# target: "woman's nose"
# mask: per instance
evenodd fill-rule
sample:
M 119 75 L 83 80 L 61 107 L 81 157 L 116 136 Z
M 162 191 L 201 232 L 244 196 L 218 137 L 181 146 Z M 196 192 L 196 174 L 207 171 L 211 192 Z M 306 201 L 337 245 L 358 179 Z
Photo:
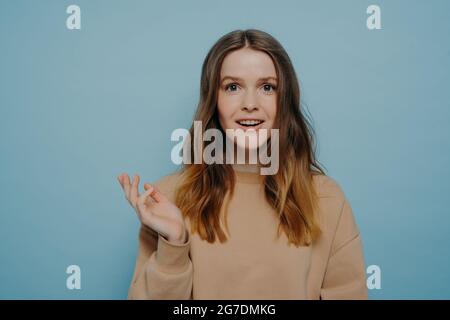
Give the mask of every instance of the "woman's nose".
M 247 93 L 245 96 L 243 103 L 242 110 L 253 111 L 251 110 L 258 109 L 258 106 L 257 99 L 253 93 Z
M 255 105 L 249 105 L 247 106 L 248 105 L 244 106 L 243 105 L 242 110 L 251 111 L 256 110 L 259 108 Z

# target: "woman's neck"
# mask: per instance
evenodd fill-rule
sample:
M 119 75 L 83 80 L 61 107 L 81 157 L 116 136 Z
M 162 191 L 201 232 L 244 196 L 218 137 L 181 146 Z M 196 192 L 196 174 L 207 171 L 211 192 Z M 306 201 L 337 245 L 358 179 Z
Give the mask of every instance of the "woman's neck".
M 234 170 L 238 171 L 245 172 L 259 173 L 260 168 L 259 168 L 258 164 L 233 164 L 232 166 Z

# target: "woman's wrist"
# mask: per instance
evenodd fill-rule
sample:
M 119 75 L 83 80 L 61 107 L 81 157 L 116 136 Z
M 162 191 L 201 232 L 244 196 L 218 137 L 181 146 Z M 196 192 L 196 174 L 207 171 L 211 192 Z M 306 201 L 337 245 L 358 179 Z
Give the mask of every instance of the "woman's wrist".
M 179 245 L 185 244 L 187 240 L 187 232 L 185 229 L 182 234 L 179 236 L 173 237 L 167 237 L 166 240 L 170 243 L 174 244 Z

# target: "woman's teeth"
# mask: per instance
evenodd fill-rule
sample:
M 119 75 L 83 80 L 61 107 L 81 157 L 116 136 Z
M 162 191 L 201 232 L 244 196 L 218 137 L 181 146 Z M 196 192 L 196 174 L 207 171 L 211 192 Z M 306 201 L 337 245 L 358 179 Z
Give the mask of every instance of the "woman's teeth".
M 242 121 L 237 121 L 240 125 L 247 126 L 254 126 L 258 125 L 264 121 L 258 120 L 240 120 Z

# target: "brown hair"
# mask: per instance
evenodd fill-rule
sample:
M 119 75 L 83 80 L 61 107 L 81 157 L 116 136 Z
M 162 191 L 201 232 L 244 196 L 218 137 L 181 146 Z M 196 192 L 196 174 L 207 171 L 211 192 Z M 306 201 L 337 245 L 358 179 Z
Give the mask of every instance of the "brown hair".
M 279 129 L 279 169 L 277 174 L 264 177 L 266 199 L 279 216 L 278 237 L 283 229 L 288 239 L 288 243 L 309 246 L 321 233 L 315 214 L 318 200 L 313 181 L 313 174 L 325 174 L 315 157 L 314 144 L 314 132 L 300 105 L 300 90 L 295 71 L 288 55 L 279 42 L 269 34 L 259 30 L 251 29 L 233 31 L 221 37 L 209 51 L 203 63 L 201 77 L 200 100 L 193 120 L 202 121 L 202 132 L 215 127 L 223 132 L 218 120 L 217 109 L 217 101 L 221 67 L 225 56 L 233 51 L 246 47 L 267 53 L 274 63 L 278 78 L 277 93 L 277 112 L 274 127 Z M 202 239 L 213 243 L 218 235 L 220 242 L 226 241 L 226 236 L 220 225 L 221 213 L 226 210 L 226 199 L 233 194 L 235 179 L 233 168 L 230 164 L 205 164 L 184 164 L 181 173 L 181 179 L 176 191 L 175 202 L 185 216 L 190 218 L 192 232 L 197 232 Z M 190 136 L 194 138 L 194 125 L 190 129 Z M 206 142 L 202 142 L 202 147 L 207 146 Z

